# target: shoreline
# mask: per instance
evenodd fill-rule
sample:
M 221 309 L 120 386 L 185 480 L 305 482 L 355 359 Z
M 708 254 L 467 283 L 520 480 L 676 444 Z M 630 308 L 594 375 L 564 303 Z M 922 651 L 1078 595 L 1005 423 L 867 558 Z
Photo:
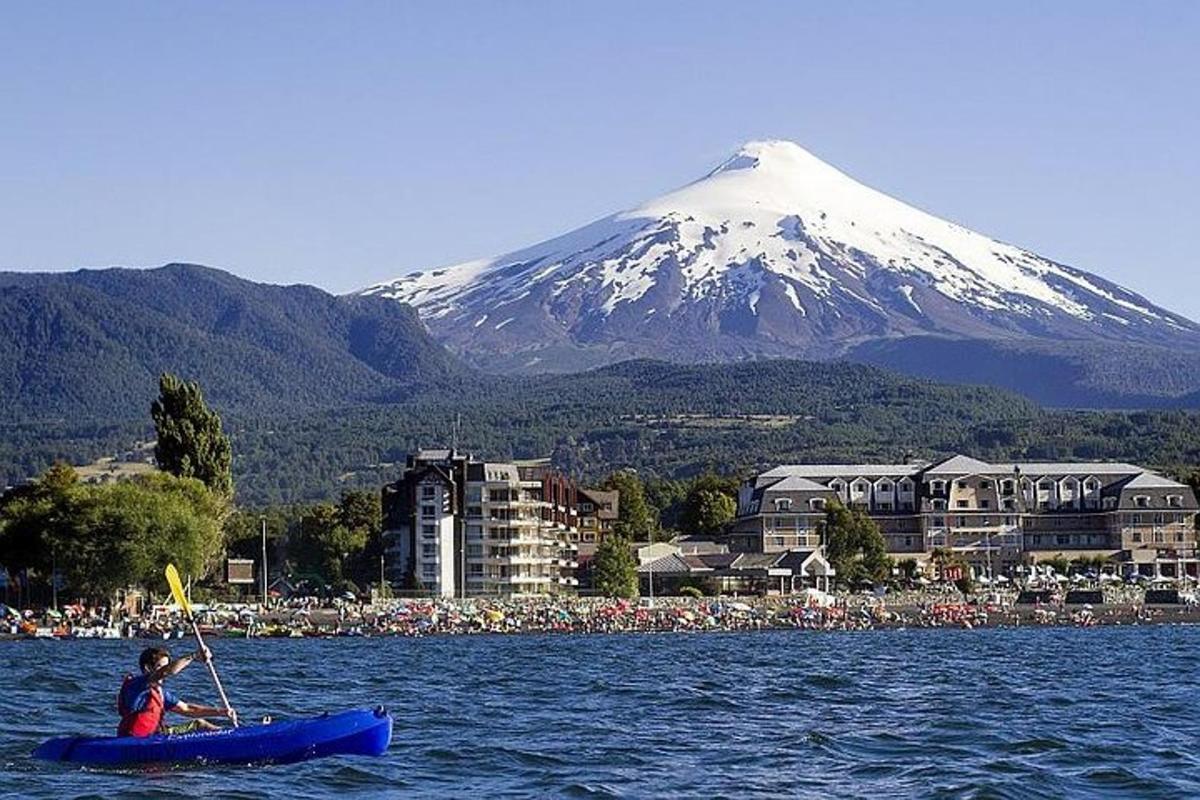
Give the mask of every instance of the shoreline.
M 953 602 L 839 605 L 825 608 L 780 602 L 670 601 L 650 606 L 621 602 L 598 603 L 571 611 L 547 604 L 542 606 L 486 604 L 405 603 L 387 610 L 364 608 L 350 615 L 339 609 L 275 610 L 245 627 L 217 625 L 201 626 L 205 636 L 213 639 L 412 638 L 489 635 L 502 637 L 543 634 L 572 635 L 642 633 L 726 633 L 792 630 L 822 632 L 878 630 L 1040 628 L 1180 625 L 1200 625 L 1200 606 L 1107 604 L 1081 606 L 1047 605 L 994 605 Z M 117 628 L 50 629 L 42 627 L 33 632 L 0 632 L 0 642 L 47 640 L 140 639 L 147 642 L 188 639 L 192 635 L 179 624 L 169 623 L 120 635 Z

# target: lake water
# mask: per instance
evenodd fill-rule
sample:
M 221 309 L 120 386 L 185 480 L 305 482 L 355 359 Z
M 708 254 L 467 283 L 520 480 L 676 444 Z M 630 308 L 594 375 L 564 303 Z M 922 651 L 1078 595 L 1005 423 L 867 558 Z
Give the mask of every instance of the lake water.
M 335 758 L 279 767 L 185 769 L 152 773 L 100 772 L 32 761 L 27 754 L 43 738 L 72 733 L 107 734 L 114 726 L 113 694 L 145 641 L 0 642 L 0 792 L 33 798 L 238 797 L 515 796 L 721 796 L 1128 797 L 1175 797 L 1200 795 L 1200 681 L 1200 627 L 1164 626 L 1093 629 L 932 630 L 837 633 L 680 634 L 558 637 L 214 641 L 213 648 L 232 701 L 244 715 L 299 715 L 384 703 L 395 712 L 395 741 L 384 758 Z M 196 664 L 173 681 L 183 699 L 212 701 L 206 670 Z

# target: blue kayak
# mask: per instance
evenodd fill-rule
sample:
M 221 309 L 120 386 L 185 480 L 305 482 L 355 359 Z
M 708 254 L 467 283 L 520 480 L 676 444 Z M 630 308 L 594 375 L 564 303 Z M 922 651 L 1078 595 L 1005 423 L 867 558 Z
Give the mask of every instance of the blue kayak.
M 390 744 L 393 720 L 383 707 L 375 709 L 358 709 L 306 719 L 276 722 L 211 732 L 143 737 L 67 737 L 48 740 L 32 751 L 35 758 L 107 767 L 195 762 L 223 764 L 268 763 L 290 763 L 332 755 L 382 755 Z

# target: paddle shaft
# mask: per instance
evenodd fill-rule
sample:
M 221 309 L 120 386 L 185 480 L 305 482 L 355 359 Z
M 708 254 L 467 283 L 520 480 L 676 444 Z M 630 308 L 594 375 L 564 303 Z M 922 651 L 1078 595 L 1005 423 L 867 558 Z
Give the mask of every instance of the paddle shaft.
M 205 661 L 223 706 L 230 718 L 234 728 L 238 728 L 238 724 L 231 714 L 232 710 L 229 702 L 218 675 L 211 657 Z M 198 625 L 193 617 L 189 613 L 189 618 L 195 638 L 201 650 L 205 649 L 201 634 Z

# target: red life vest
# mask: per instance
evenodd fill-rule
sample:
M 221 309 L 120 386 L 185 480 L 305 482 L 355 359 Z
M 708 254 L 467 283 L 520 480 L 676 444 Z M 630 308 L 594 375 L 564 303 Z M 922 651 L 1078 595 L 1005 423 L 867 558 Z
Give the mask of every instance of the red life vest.
M 162 723 L 164 712 L 164 702 L 161 686 L 150 685 L 147 703 L 143 709 L 136 711 L 131 711 L 125 708 L 122 701 L 123 691 L 118 693 L 118 712 L 122 717 L 117 729 L 118 736 L 146 737 L 157 733 Z M 130 675 L 125 675 L 122 688 L 132 679 Z

